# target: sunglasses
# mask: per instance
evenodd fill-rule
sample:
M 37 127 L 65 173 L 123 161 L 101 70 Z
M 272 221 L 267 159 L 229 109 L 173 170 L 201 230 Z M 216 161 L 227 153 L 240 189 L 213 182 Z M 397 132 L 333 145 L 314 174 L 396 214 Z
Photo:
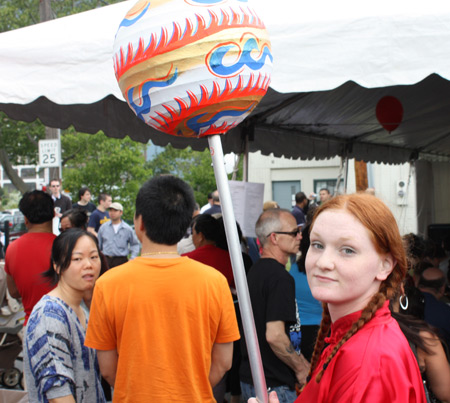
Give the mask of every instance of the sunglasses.
M 290 232 L 276 231 L 274 231 L 268 234 L 266 237 L 269 237 L 272 233 L 277 234 L 282 234 L 289 235 L 293 237 L 296 237 L 301 231 L 300 227 L 295 230 Z

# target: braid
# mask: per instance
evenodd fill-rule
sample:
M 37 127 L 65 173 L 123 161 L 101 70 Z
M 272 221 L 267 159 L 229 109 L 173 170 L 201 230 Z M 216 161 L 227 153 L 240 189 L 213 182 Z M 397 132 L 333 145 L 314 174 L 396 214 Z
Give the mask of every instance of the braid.
M 327 303 L 322 303 L 323 311 L 321 325 L 318 334 L 313 354 L 312 354 L 310 370 L 308 375 L 308 379 L 310 379 L 314 370 L 319 362 L 321 354 L 325 344 L 324 339 L 328 335 L 331 325 L 331 318 L 329 312 Z
M 391 300 L 398 292 L 399 287 L 405 277 L 405 273 L 400 270 L 396 270 L 395 267 L 388 277 L 380 286 L 379 292 L 385 295 L 387 300 Z
M 381 308 L 386 300 L 386 297 L 383 293 L 379 292 L 374 295 L 368 304 L 364 309 L 361 314 L 361 315 L 357 321 L 355 321 L 351 327 L 334 348 L 331 353 L 326 360 L 322 368 L 318 373 L 315 379 L 317 383 L 319 383 L 323 375 L 324 370 L 326 369 L 329 363 L 333 358 L 336 354 L 342 345 L 355 334 L 367 323 L 373 318 L 377 310 Z

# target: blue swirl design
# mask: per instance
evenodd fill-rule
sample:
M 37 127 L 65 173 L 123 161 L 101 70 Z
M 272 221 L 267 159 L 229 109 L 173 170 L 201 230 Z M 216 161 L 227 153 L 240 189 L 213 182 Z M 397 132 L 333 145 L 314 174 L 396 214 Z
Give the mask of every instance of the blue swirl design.
M 220 118 L 229 116 L 230 117 L 238 117 L 250 112 L 254 105 L 253 104 L 245 110 L 228 110 L 216 113 L 210 120 L 203 122 L 199 122 L 199 120 L 208 113 L 203 113 L 193 117 L 186 122 L 187 127 L 196 133 L 199 134 L 202 128 L 209 127 L 216 123 Z M 179 133 L 180 136 L 183 133 Z
M 141 12 L 134 18 L 130 19 L 124 18 L 120 24 L 118 30 L 122 27 L 128 27 L 132 25 L 142 18 L 147 11 L 150 6 L 150 1 Z
M 268 47 L 265 45 L 261 57 L 257 60 L 253 59 L 251 55 L 252 50 L 256 50 L 259 51 L 258 44 L 254 38 L 251 38 L 246 41 L 240 59 L 234 65 L 228 66 L 223 66 L 223 59 L 227 52 L 235 46 L 227 45 L 220 47 L 214 51 L 211 55 L 209 62 L 211 70 L 218 75 L 223 76 L 231 76 L 246 66 L 255 71 L 260 69 L 265 65 L 265 61 L 267 57 L 273 62 L 273 57 Z
M 139 118 L 145 122 L 146 121 L 143 115 L 150 112 L 151 108 L 151 101 L 150 97 L 149 92 L 152 88 L 161 87 L 159 88 L 167 87 L 174 83 L 178 76 L 176 69 L 172 77 L 165 81 L 149 81 L 145 82 L 142 86 L 141 92 L 142 96 L 138 98 L 143 102 L 139 105 L 133 101 L 133 94 L 134 88 L 129 89 L 127 93 L 127 98 L 129 105 L 134 111 Z

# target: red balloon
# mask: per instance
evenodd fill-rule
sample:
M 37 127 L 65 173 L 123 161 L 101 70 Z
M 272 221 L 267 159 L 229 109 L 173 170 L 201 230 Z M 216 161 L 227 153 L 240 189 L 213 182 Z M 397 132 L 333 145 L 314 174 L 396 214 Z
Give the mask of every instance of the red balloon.
M 392 96 L 385 96 L 378 101 L 376 108 L 376 116 L 379 122 L 388 132 L 392 132 L 399 126 L 402 121 L 403 115 L 403 107 L 400 101 L 396 98 Z

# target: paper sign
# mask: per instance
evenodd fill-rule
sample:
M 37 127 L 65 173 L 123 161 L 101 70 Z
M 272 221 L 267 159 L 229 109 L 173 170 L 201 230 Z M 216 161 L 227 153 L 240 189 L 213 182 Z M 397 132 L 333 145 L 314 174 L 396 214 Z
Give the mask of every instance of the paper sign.
M 229 181 L 231 195 L 236 221 L 238 222 L 245 237 L 256 237 L 255 230 L 255 226 L 256 222 L 263 210 L 263 206 L 264 184 L 260 183 L 253 183 L 237 181 Z

